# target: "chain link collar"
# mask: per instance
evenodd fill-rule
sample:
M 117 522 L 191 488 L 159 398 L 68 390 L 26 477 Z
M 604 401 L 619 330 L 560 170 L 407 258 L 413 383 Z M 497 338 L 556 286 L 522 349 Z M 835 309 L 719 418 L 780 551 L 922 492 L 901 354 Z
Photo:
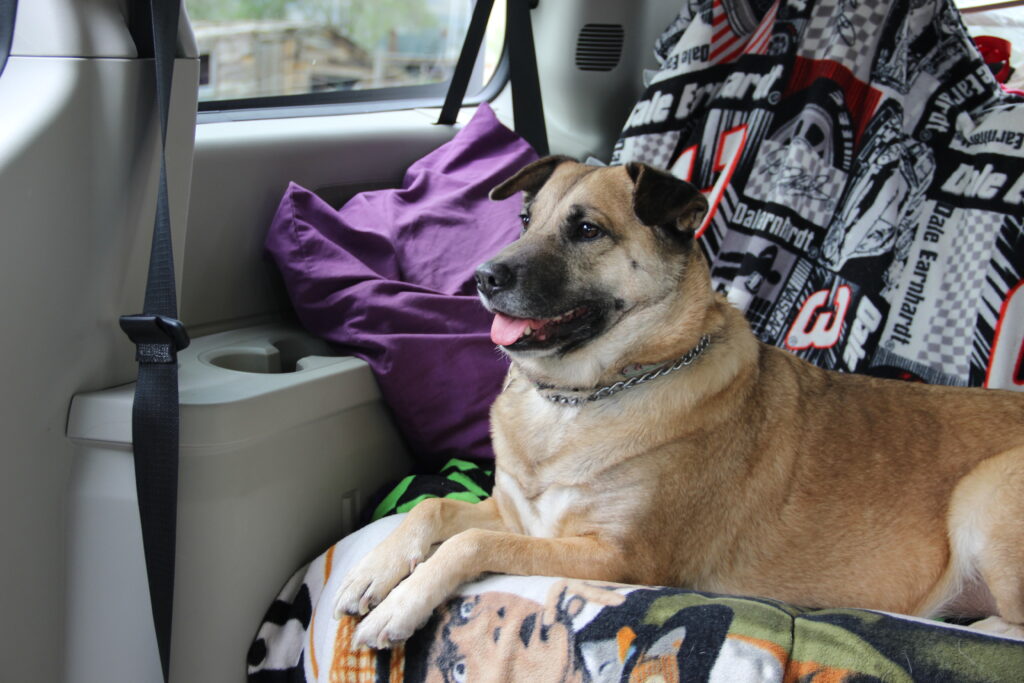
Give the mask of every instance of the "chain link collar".
M 672 363 L 663 365 L 646 373 L 599 388 L 586 396 L 569 396 L 559 393 L 543 393 L 544 390 L 556 388 L 538 384 L 537 388 L 542 391 L 541 395 L 546 399 L 554 403 L 573 407 L 610 397 L 620 392 L 677 371 L 692 364 L 700 357 L 710 344 L 710 335 L 704 335 L 695 347 Z

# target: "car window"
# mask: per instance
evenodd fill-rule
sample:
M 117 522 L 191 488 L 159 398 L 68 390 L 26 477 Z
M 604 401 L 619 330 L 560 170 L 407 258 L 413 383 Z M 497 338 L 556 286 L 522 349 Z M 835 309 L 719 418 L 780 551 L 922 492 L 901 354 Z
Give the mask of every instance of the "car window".
M 200 53 L 200 109 L 277 105 L 376 100 L 442 95 L 459 55 L 474 7 L 473 0 L 185 0 Z M 501 57 L 505 17 L 504 2 L 495 2 L 483 47 L 468 91 L 470 95 L 482 90 L 494 74 Z

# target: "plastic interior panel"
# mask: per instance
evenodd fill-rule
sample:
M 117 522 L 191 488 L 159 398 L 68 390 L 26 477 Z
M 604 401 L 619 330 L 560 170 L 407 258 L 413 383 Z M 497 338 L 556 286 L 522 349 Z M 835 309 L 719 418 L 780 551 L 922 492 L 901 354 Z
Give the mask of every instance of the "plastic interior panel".
M 541 1 L 532 15 L 540 68 L 543 104 L 552 149 L 583 159 L 592 155 L 604 161 L 610 159 L 611 149 L 632 107 L 643 90 L 642 72 L 646 68 L 655 68 L 657 63 L 652 55 L 653 42 L 679 11 L 679 0 L 647 0 L 643 2 L 622 2 L 618 0 L 589 0 L 585 2 L 561 2 Z M 587 24 L 621 25 L 625 29 L 621 59 L 615 67 L 607 71 L 584 71 L 576 65 L 577 38 Z
M 21 56 L 123 58 L 133 58 L 137 56 L 135 44 L 125 28 L 128 0 L 22 0 L 18 5 L 18 16 L 11 53 Z M 198 50 L 193 31 L 183 11 L 179 25 L 178 56 L 198 59 Z
M 198 338 L 179 354 L 182 407 L 177 576 L 171 672 L 173 683 L 243 683 L 245 654 L 265 610 L 290 574 L 357 526 L 359 509 L 381 486 L 404 475 L 411 467 L 368 366 L 357 358 L 333 356 L 330 347 L 295 328 L 262 325 Z M 149 614 L 129 441 L 133 384 L 74 397 L 67 430 L 76 447 L 68 515 L 69 532 L 68 661 L 65 683 L 96 681 L 158 681 L 159 668 Z M 235 370 L 217 364 L 230 357 Z
M 14 588 L 5 592 L 4 607 L 18 627 L 5 630 L 0 646 L 4 681 L 58 681 L 63 657 L 65 563 L 64 513 L 73 449 L 64 434 L 70 397 L 78 391 L 131 381 L 135 371 L 132 346 L 117 326 L 118 315 L 140 309 L 155 208 L 157 168 L 155 111 L 147 105 L 152 95 L 152 62 L 129 59 L 90 59 L 11 55 L 0 82 L 0 205 L 3 209 L 4 249 L 0 251 L 0 285 L 5 293 L 0 309 L 7 331 L 1 346 L 6 357 L 0 418 L 4 457 L 0 461 L 0 497 L 3 513 L 0 543 L 11 550 L 0 564 L 0 584 Z M 168 162 L 175 237 L 183 244 L 192 144 L 198 62 L 178 60 L 172 107 Z M 21 1 L 18 10 L 33 11 L 35 0 Z M 19 13 L 18 30 L 29 15 Z
M 134 58 L 137 54 L 134 43 L 125 28 L 125 0 L 23 0 L 18 3 L 18 15 L 11 53 L 22 56 Z

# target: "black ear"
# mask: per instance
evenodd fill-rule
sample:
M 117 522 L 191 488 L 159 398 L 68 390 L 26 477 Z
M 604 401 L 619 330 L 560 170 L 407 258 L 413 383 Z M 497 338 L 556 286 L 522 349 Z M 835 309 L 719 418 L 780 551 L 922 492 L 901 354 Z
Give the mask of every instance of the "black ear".
M 564 162 L 575 160 L 570 157 L 562 155 L 555 155 L 542 158 L 525 166 L 510 178 L 493 189 L 488 193 L 491 200 L 501 200 L 511 196 L 517 192 L 522 191 L 526 193 L 528 199 L 538 191 L 548 180 L 557 166 Z
M 699 227 L 708 209 L 708 202 L 695 186 L 668 173 L 638 162 L 630 162 L 624 167 L 634 183 L 633 200 L 633 210 L 638 219 L 646 225 L 674 227 L 681 232 L 694 231 Z

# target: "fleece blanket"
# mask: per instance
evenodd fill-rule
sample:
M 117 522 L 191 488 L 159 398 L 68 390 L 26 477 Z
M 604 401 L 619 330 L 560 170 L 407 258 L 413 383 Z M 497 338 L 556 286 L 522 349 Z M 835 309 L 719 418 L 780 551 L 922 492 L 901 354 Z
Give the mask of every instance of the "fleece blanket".
M 706 190 L 712 208 L 699 240 L 712 262 L 714 283 L 747 315 L 758 337 L 827 368 L 938 383 L 1020 389 L 1024 384 L 1021 349 L 1024 335 L 1024 98 L 1002 90 L 971 41 L 952 0 L 688 0 L 655 48 L 662 64 L 630 115 L 614 151 L 613 162 L 642 161 L 666 168 Z
M 629 586 L 545 577 L 492 576 L 465 586 L 407 644 L 387 652 L 351 647 L 356 618 L 333 619 L 333 597 L 346 571 L 400 522 L 402 514 L 383 518 L 339 542 L 292 578 L 272 605 L 249 652 L 249 683 L 348 682 L 357 683 L 516 681 L 554 682 L 691 681 L 741 682 L 842 681 L 1014 682 L 1024 679 L 1024 643 L 983 635 L 960 627 L 865 610 L 839 609 L 810 611 L 774 601 L 694 592 L 674 588 Z

